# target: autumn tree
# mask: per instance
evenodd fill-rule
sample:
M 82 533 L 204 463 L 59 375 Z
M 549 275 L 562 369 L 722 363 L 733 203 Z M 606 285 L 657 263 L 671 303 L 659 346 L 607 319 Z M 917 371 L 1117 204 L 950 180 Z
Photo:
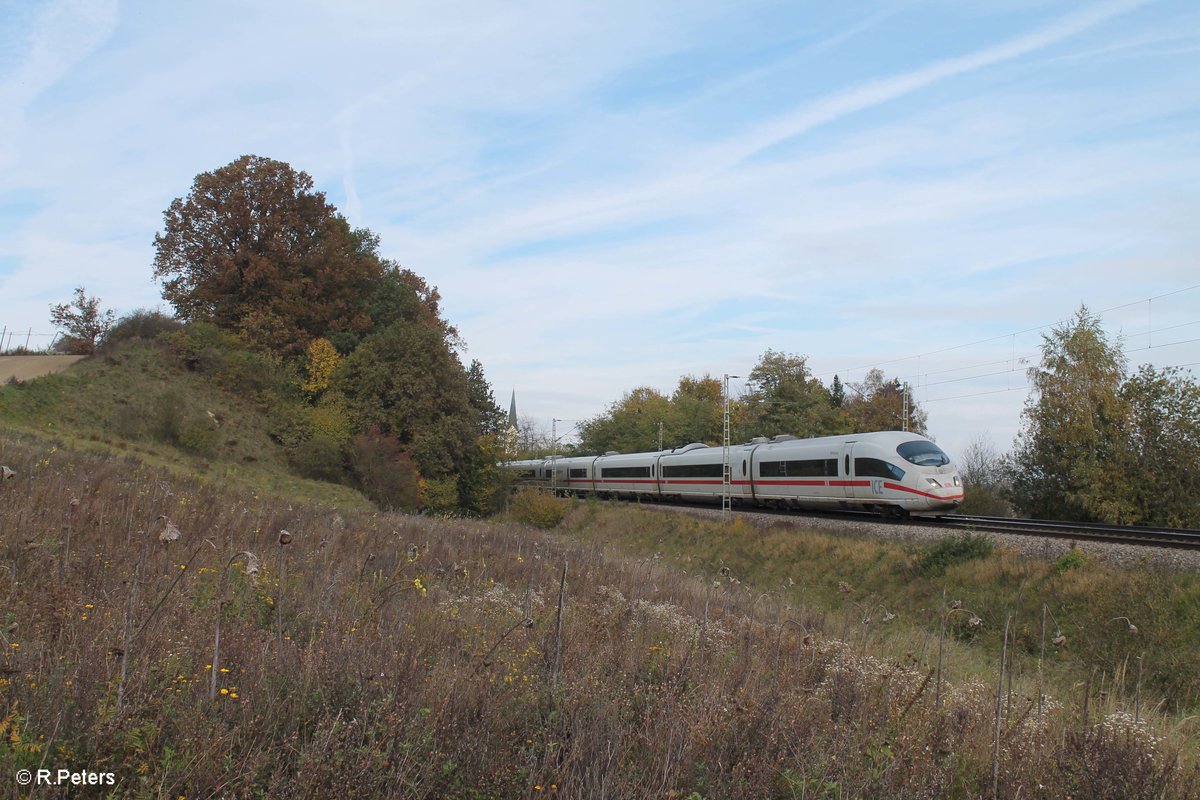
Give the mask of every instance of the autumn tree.
M 904 410 L 904 386 L 898 378 L 887 379 L 881 369 L 874 368 L 868 371 L 861 382 L 848 384 L 850 390 L 840 405 L 849 417 L 855 433 L 886 430 L 901 430 L 905 429 Z M 907 430 L 924 435 L 926 431 L 927 414 L 909 394 Z
M 111 310 L 101 310 L 99 297 L 88 297 L 83 287 L 77 287 L 71 302 L 51 306 L 50 315 L 52 324 L 64 332 L 57 345 L 58 349 L 71 354 L 82 355 L 90 355 L 95 352 L 97 344 L 112 327 L 115 320 L 115 313 Z
M 1110 522 L 1132 521 L 1134 511 L 1129 499 L 1130 463 L 1125 431 L 1130 412 L 1129 400 L 1120 392 L 1127 362 L 1118 344 L 1108 340 L 1096 316 L 1082 306 L 1073 319 L 1043 336 L 1041 365 L 1028 370 L 1032 391 L 1022 415 L 1023 427 L 1014 446 L 1013 497 L 1018 507 L 1028 516 Z
M 848 432 L 849 428 L 845 418 L 834 405 L 828 389 L 810 372 L 805 357 L 793 354 L 787 354 L 768 349 L 749 374 L 749 387 L 741 399 L 744 406 L 744 423 L 739 425 L 738 438 L 784 434 L 807 437 Z
M 716 443 L 720 441 L 723 433 L 723 405 L 722 384 L 720 380 L 706 374 L 699 378 L 690 375 L 681 377 L 675 390 L 671 397 L 668 423 L 669 431 L 664 433 L 664 440 L 672 445 L 700 442 Z
M 307 394 L 313 397 L 318 396 L 330 386 L 332 375 L 341 361 L 341 357 L 330 341 L 324 338 L 318 338 L 311 341 L 307 349 L 307 361 L 306 366 L 307 378 L 302 385 L 302 390 Z
M 174 306 L 181 321 L 211 321 L 224 329 L 239 332 L 256 345 L 287 355 L 299 355 L 311 339 L 338 332 L 360 337 L 373 327 L 364 304 L 385 270 L 377 251 L 378 239 L 368 231 L 355 231 L 314 186 L 311 176 L 279 161 L 248 154 L 221 168 L 197 176 L 187 197 L 175 199 L 164 213 L 164 230 L 155 236 L 154 277 L 163 282 L 163 296 Z

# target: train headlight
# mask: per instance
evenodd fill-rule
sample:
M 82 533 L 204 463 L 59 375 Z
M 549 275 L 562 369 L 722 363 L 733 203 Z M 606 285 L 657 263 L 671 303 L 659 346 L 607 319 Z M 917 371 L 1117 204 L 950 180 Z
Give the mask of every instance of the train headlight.
M 956 474 L 953 479 L 953 483 L 955 487 L 957 487 L 961 486 L 961 484 L 960 477 Z
M 942 484 L 936 480 L 932 478 L 926 478 L 927 482 L 934 488 L 942 488 Z

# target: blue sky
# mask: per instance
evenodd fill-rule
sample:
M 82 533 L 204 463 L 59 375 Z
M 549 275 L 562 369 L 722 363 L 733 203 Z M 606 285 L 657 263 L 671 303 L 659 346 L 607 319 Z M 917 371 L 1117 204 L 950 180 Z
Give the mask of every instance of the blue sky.
M 1018 429 L 1028 365 L 1036 363 L 1041 332 L 1086 302 L 1125 343 L 1132 364 L 1200 365 L 1200 4 L 1183 0 L 1099 2 L 903 0 L 875 3 L 549 2 L 207 2 L 202 4 L 0 0 L 0 326 L 49 335 L 48 309 L 81 285 L 119 312 L 163 305 L 151 272 L 153 238 L 172 199 L 187 193 L 194 177 L 249 153 L 281 159 L 306 172 L 350 220 L 381 235 L 383 252 L 440 286 L 445 308 L 505 403 L 515 386 L 521 412 L 548 429 L 552 418 L 590 418 L 638 384 L 670 391 L 681 374 L 746 374 L 766 348 L 806 355 L 818 376 L 856 382 L 873 365 L 911 382 L 935 436 L 952 454 L 981 433 L 1004 451 Z

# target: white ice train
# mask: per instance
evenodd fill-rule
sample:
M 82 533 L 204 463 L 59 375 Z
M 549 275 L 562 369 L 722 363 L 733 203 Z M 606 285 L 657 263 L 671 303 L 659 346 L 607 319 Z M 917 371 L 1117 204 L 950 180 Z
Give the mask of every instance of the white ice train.
M 802 439 L 792 436 L 763 437 L 729 447 L 730 493 L 733 504 L 805 509 L 848 509 L 873 511 L 888 517 L 947 514 L 957 508 L 965 495 L 958 469 L 933 441 L 915 434 L 895 430 L 860 434 Z M 658 452 L 578 457 L 561 457 L 507 462 L 503 466 L 520 474 L 521 479 L 554 487 L 564 492 L 626 498 L 709 501 L 720 502 L 724 491 L 722 447 L 697 443 Z

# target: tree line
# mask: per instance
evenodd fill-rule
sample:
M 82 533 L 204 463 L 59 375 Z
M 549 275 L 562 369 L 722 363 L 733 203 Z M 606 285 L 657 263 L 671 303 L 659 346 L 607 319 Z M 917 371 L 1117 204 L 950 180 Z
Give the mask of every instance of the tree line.
M 732 441 L 739 442 L 755 437 L 788 434 L 803 437 L 844 434 L 861 431 L 894 430 L 904 427 L 904 386 L 898 378 L 887 378 L 881 370 L 872 369 L 861 382 L 845 384 L 836 375 L 827 386 L 811 373 L 806 356 L 766 350 L 748 375 L 743 391 L 730 399 L 730 429 Z M 573 449 L 580 454 L 597 454 L 611 451 L 630 452 L 669 448 L 693 442 L 716 444 L 722 442 L 724 409 L 722 379 L 708 376 L 683 376 L 670 396 L 648 386 L 633 389 L 599 415 L 580 424 L 580 443 Z M 910 397 L 907 428 L 922 435 L 926 431 L 927 413 Z
M 1189 372 L 1143 365 L 1132 372 L 1119 344 L 1105 333 L 1097 317 L 1083 307 L 1071 319 L 1043 336 L 1041 363 L 1028 372 L 1032 390 L 1022 414 L 1021 429 L 1009 453 L 999 453 L 981 433 L 957 458 L 968 488 L 964 509 L 974 513 L 1015 514 L 1036 518 L 1200 528 L 1200 388 Z M 874 368 L 859 383 L 843 384 L 836 375 L 828 386 L 812 375 L 805 357 L 767 350 L 751 372 L 745 389 L 730 401 L 731 439 L 736 442 L 783 433 L 806 437 L 903 428 L 903 383 Z M 633 389 L 599 415 L 579 425 L 580 442 L 572 448 L 556 448 L 582 455 L 670 448 L 691 442 L 719 443 L 723 437 L 723 401 L 721 380 L 708 375 L 682 377 L 671 395 L 646 386 Z M 926 435 L 927 413 L 910 398 L 908 430 Z M 552 442 L 536 442 L 538 453 L 549 452 Z

